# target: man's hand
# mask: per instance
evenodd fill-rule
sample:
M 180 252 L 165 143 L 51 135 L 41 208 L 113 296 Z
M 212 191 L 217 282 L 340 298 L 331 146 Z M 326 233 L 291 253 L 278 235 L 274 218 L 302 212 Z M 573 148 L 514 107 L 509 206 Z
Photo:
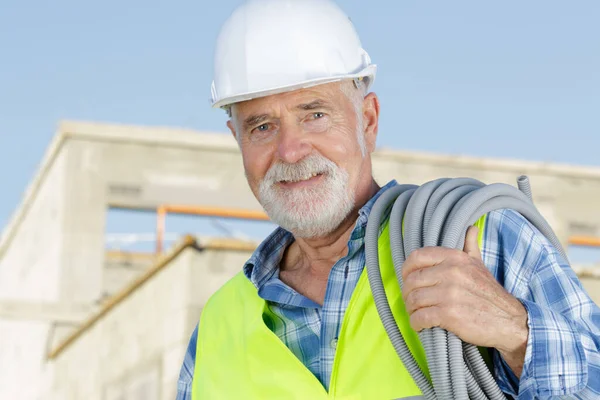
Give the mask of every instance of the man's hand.
M 404 283 L 402 295 L 409 315 L 411 327 L 417 331 L 427 328 L 440 327 L 455 334 L 464 341 L 479 346 L 496 348 L 516 375 L 520 376 L 523 365 L 528 335 L 527 313 L 521 302 L 506 291 L 495 279 L 485 266 L 477 243 L 478 229 L 470 226 L 466 236 L 464 252 L 440 247 L 427 247 L 412 252 L 406 260 L 402 271 Z

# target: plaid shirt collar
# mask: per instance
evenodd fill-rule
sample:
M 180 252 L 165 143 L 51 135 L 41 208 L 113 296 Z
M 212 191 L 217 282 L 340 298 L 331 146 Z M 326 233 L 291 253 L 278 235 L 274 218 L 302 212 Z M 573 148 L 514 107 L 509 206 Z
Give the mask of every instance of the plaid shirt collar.
M 257 248 L 243 267 L 244 274 L 255 286 L 260 292 L 262 287 L 277 274 L 279 274 L 279 265 L 286 248 L 294 241 L 293 235 L 281 227 L 277 227 Z M 396 180 L 391 180 L 376 193 L 364 206 L 359 209 L 357 221 L 349 239 L 348 248 L 355 252 L 363 246 L 352 245 L 352 242 L 363 241 L 364 239 L 368 217 L 374 204 L 381 194 L 390 188 L 397 185 Z M 354 254 L 348 254 L 350 258 Z

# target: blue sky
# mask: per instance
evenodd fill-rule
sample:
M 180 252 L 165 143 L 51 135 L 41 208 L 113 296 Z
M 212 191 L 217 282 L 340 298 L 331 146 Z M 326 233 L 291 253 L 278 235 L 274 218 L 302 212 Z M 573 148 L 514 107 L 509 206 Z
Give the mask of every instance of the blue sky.
M 594 165 L 600 165 L 600 4 L 597 0 L 563 1 L 545 0 L 489 2 L 475 1 L 423 1 L 341 0 L 337 2 L 351 17 L 366 48 L 379 70 L 373 90 L 379 94 L 382 105 L 379 145 L 392 148 Z M 0 8 L 0 180 L 3 189 L 0 198 L 0 226 L 4 226 L 16 207 L 61 119 L 187 127 L 200 130 L 225 131 L 225 114 L 208 106 L 214 41 L 222 22 L 240 1 L 222 0 L 212 2 L 181 0 L 155 2 L 106 0 L 101 2 L 4 0 Z

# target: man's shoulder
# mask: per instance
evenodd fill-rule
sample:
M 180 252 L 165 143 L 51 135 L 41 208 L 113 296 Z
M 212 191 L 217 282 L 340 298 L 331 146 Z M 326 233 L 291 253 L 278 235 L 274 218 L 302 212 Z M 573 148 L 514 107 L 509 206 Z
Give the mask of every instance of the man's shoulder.
M 198 327 L 198 335 L 204 339 L 221 335 L 233 326 L 242 324 L 256 316 L 262 301 L 258 295 L 255 287 L 248 279 L 243 272 L 239 272 L 211 295 L 202 310 Z
M 253 285 L 245 275 L 243 271 L 240 271 L 231 278 L 210 296 L 204 308 L 203 312 L 209 309 L 219 308 L 222 306 L 227 306 L 234 302 L 242 300 L 252 293 Z
M 548 239 L 540 232 L 536 226 L 520 213 L 512 209 L 499 209 L 488 213 L 486 219 L 486 238 L 500 240 L 504 246 L 516 245 L 520 241 L 525 241 L 540 248 L 544 248 L 550 250 L 551 245 Z
M 529 225 L 529 221 L 520 213 L 512 209 L 506 208 L 490 211 L 487 215 L 488 222 L 494 224 L 499 228 L 520 228 L 524 225 Z
M 567 266 L 568 262 L 562 255 L 562 250 L 554 246 L 550 240 L 539 229 L 520 213 L 511 209 L 500 209 L 487 214 L 482 250 L 487 265 L 499 276 L 503 276 L 513 274 L 525 281 L 533 274 L 538 273 L 540 268 L 555 265 Z

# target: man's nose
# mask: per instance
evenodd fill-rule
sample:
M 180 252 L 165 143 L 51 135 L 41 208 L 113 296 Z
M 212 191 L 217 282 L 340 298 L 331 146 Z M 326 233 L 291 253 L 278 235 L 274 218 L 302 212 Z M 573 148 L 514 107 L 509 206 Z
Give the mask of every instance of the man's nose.
M 311 146 L 308 139 L 308 135 L 302 129 L 298 124 L 291 123 L 287 123 L 280 126 L 278 149 L 278 157 L 283 161 L 291 164 L 299 161 L 311 153 Z

